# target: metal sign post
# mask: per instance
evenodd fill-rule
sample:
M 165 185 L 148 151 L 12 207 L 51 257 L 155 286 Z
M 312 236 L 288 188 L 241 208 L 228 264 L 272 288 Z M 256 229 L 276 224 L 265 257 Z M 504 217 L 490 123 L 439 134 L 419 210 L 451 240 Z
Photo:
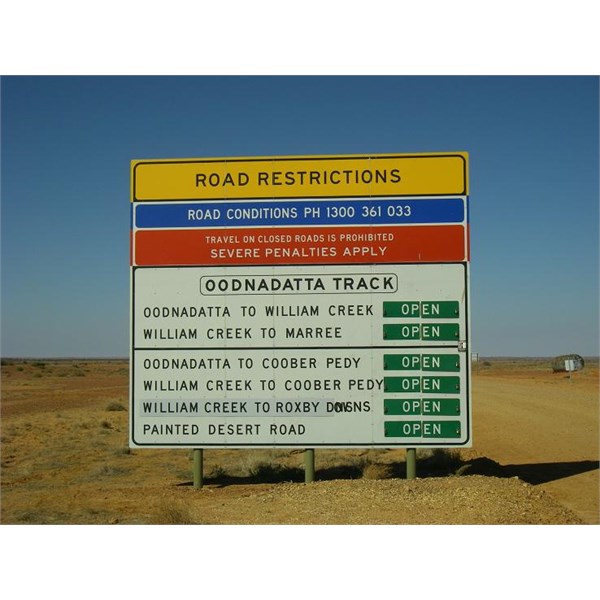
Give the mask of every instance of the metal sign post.
M 309 483 L 314 481 L 315 477 L 315 453 L 314 449 L 306 449 L 304 453 L 305 475 L 305 483 Z
M 193 487 L 196 489 L 201 489 L 203 486 L 203 449 L 195 448 L 193 451 Z
M 406 478 L 410 480 L 416 478 L 416 448 L 407 448 L 406 453 Z

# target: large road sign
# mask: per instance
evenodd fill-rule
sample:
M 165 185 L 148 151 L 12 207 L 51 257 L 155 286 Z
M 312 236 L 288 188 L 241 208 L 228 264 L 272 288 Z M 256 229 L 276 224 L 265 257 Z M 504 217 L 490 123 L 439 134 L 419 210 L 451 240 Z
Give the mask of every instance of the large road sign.
M 466 157 L 465 153 L 360 157 L 330 157 L 140 161 L 132 163 L 132 312 L 131 445 L 152 447 L 359 446 L 469 446 L 471 442 L 469 334 L 469 243 Z

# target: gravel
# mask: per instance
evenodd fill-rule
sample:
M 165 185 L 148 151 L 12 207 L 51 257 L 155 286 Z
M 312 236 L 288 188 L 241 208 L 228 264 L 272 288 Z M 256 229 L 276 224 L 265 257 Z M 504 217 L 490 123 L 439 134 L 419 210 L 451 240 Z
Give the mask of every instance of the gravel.
M 403 479 L 375 480 L 366 479 L 325 481 L 307 484 L 287 483 L 272 485 L 258 492 L 239 493 L 233 498 L 230 487 L 226 495 L 223 489 L 206 490 L 214 501 L 209 511 L 205 505 L 201 510 L 204 523 L 258 524 L 532 524 L 579 524 L 583 523 L 576 515 L 556 502 L 543 491 L 516 478 L 499 478 L 474 475 L 472 476 L 418 479 L 408 481 Z M 225 494 L 228 502 L 220 503 L 217 498 Z M 199 504 L 204 505 L 203 499 L 198 497 Z

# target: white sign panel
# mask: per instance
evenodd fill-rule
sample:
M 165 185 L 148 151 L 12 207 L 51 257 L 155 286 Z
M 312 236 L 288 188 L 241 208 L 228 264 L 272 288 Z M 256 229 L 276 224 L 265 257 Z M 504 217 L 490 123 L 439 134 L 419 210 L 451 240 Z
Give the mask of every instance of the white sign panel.
M 366 265 L 327 267 L 238 267 L 138 268 L 134 270 L 132 395 L 135 399 L 131 443 L 141 446 L 223 447 L 228 446 L 326 446 L 461 445 L 469 441 L 468 356 L 457 349 L 467 340 L 466 267 L 463 263 L 438 265 Z
M 329 267 L 290 267 L 164 268 L 135 269 L 134 326 L 134 348 L 218 348 L 348 346 L 446 345 L 466 339 L 466 312 L 465 305 L 466 267 L 462 264 L 412 265 L 338 266 L 334 271 Z M 454 302 L 450 321 L 439 313 L 448 306 L 444 302 Z M 437 325 L 455 325 L 451 334 Z
M 566 360 L 565 361 L 565 370 L 568 372 L 577 371 L 581 369 L 582 367 L 582 361 L 578 359 L 568 359 Z

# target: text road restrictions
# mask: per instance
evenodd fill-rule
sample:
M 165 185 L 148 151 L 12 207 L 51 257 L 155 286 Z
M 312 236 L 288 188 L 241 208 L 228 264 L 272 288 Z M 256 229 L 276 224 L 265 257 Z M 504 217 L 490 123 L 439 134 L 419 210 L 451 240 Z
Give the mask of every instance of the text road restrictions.
M 212 161 L 140 161 L 132 163 L 132 356 L 130 445 L 151 447 L 360 446 L 442 447 L 471 445 L 470 373 L 468 288 L 469 284 L 466 154 L 436 155 L 401 157 L 332 157 Z M 437 180 L 430 170 L 442 167 L 446 170 Z M 418 167 L 420 157 L 429 166 Z M 427 177 L 436 182 L 427 188 Z

